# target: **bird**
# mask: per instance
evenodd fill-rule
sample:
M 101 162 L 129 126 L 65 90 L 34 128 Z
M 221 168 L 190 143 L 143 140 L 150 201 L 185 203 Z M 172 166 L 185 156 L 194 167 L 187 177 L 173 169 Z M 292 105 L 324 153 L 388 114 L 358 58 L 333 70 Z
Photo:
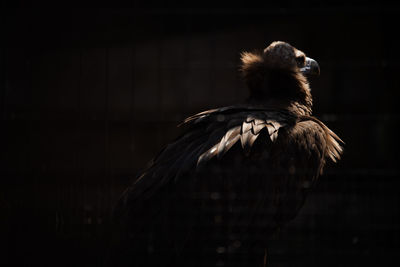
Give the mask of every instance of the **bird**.
M 187 118 L 180 126 L 185 128 L 184 133 L 174 141 L 164 147 L 132 184 L 126 188 L 114 209 L 115 234 L 113 239 L 112 266 L 266 266 L 268 244 L 280 228 L 296 217 L 309 193 L 313 189 L 327 162 L 337 162 L 342 156 L 344 142 L 320 120 L 312 115 L 313 100 L 308 79 L 310 75 L 320 75 L 320 69 L 317 62 L 285 41 L 274 41 L 264 49 L 241 53 L 240 74 L 249 91 L 249 97 L 239 104 L 204 111 Z

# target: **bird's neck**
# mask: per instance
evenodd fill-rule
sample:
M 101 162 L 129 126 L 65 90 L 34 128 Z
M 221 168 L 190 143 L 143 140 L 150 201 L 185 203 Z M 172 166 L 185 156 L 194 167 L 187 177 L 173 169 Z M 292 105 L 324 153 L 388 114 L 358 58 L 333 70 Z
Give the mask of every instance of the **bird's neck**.
M 288 108 L 292 113 L 295 113 L 299 115 L 308 115 L 308 116 L 312 114 L 312 106 L 308 105 L 305 105 L 298 102 L 292 102 Z
M 280 74 L 274 73 L 267 76 L 259 90 L 252 90 L 250 96 L 247 101 L 249 105 L 277 109 L 284 109 L 298 115 L 311 115 L 312 111 L 312 98 L 307 80 L 301 73 Z
M 286 110 L 290 112 L 299 116 L 307 115 L 311 115 L 312 113 L 312 106 L 310 105 L 306 105 L 302 103 L 295 101 L 291 101 L 275 99 L 261 99 L 251 97 L 247 99 L 246 104 L 247 104 L 253 107 L 269 109 L 284 110 Z

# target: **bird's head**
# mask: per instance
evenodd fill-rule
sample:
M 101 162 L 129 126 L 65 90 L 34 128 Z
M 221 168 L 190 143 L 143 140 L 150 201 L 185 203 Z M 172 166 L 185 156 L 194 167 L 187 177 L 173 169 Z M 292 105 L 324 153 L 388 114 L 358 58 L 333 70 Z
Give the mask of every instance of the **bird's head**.
M 263 50 L 262 55 L 263 60 L 266 66 L 271 69 L 280 69 L 284 71 L 300 72 L 304 74 L 319 75 L 320 71 L 318 63 L 314 60 L 308 57 L 301 51 L 295 48 L 289 44 L 281 41 L 277 41 L 272 43 L 267 47 Z
M 304 105 L 311 110 L 312 102 L 311 94 L 306 75 L 319 75 L 320 71 L 318 63 L 314 60 L 308 57 L 301 51 L 285 42 L 279 41 L 275 41 L 262 51 L 256 52 L 242 52 L 241 57 L 242 62 L 241 69 L 244 79 L 250 90 L 250 98 L 254 101 L 262 102 L 268 100 L 279 100 L 291 102 L 297 102 Z

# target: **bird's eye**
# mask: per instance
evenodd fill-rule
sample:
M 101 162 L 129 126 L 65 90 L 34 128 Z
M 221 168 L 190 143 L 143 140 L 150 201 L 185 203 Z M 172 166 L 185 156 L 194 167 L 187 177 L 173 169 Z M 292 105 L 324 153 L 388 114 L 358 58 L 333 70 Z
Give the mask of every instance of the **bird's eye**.
M 305 63 L 305 57 L 303 56 L 298 56 L 300 57 L 296 57 L 296 62 L 298 67 L 303 67 Z

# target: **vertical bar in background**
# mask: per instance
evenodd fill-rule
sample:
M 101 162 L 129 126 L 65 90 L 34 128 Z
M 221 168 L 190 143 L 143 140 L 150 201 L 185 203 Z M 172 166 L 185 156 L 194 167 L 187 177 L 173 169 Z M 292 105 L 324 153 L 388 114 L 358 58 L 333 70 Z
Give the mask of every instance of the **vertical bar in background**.
M 103 183 L 98 186 L 97 201 L 98 205 L 95 217 L 96 217 L 95 221 L 102 215 L 99 211 L 105 211 L 107 206 L 109 204 L 109 196 L 105 196 L 104 192 L 108 192 L 107 187 L 110 187 L 110 181 L 111 177 L 110 168 L 110 140 L 109 136 L 110 124 L 110 113 L 109 115 L 110 107 L 109 108 L 110 100 L 109 102 L 110 94 L 110 51 L 111 47 L 107 47 L 105 51 L 105 102 L 104 125 L 104 151 L 105 155 L 104 160 L 105 160 L 104 164 L 104 168 L 105 174 Z
M 183 68 L 182 72 L 183 76 L 182 78 L 184 82 L 183 82 L 182 86 L 181 103 L 180 108 L 183 110 L 178 111 L 180 115 L 181 114 L 184 113 L 185 115 L 188 113 L 187 110 L 188 95 L 190 92 L 190 85 L 189 74 L 190 48 L 190 41 L 192 33 L 191 31 L 192 29 L 192 25 L 191 18 L 190 14 L 185 14 L 184 17 L 185 22 L 184 24 L 185 26 L 183 38 L 184 38 L 184 43 Z M 180 118 L 181 120 L 185 118 Z
M 130 132 L 132 132 L 132 101 L 133 103 L 132 78 L 132 48 L 124 46 L 116 46 L 109 49 L 108 73 L 109 99 L 108 103 L 110 124 L 109 125 L 109 166 L 110 170 L 109 185 L 112 188 L 115 180 L 121 180 L 122 177 L 127 176 L 132 165 L 129 159 L 132 158 L 130 146 Z M 109 203 L 107 203 L 107 209 L 110 213 L 114 198 L 109 193 L 107 196 Z M 107 194 L 110 190 L 106 189 Z
M 82 121 L 82 101 L 81 96 L 84 89 L 82 82 L 83 70 L 83 48 L 78 48 L 79 65 L 78 84 L 76 92 L 77 111 L 77 115 L 75 118 L 75 140 L 76 144 L 75 159 L 75 170 L 74 174 L 76 177 L 72 180 L 76 182 L 76 190 L 82 191 L 77 195 L 83 195 L 84 185 L 84 169 L 82 159 L 82 138 L 83 134 L 82 127 L 83 122 Z M 84 197 L 80 198 L 80 203 L 84 203 Z M 85 218 L 81 218 L 81 224 L 85 224 L 84 223 Z M 79 214 L 78 204 L 76 208 L 77 214 Z M 60 188 L 60 192 L 61 191 L 66 189 Z M 62 223 L 62 216 L 60 219 Z M 68 196 L 67 199 L 70 197 L 72 196 Z M 60 201 L 63 202 L 62 198 Z M 73 191 L 70 193 L 73 194 Z
M 129 168 L 131 176 L 135 176 L 136 169 L 132 172 L 134 166 L 135 166 L 133 161 L 134 157 L 133 152 L 134 154 L 134 141 L 135 119 L 135 103 L 136 95 L 135 93 L 137 89 L 135 80 L 136 76 L 136 49 L 137 43 L 136 45 L 137 40 L 135 39 L 132 44 L 131 50 L 131 68 L 132 66 L 131 73 L 131 104 L 130 108 L 129 129 L 129 143 L 127 144 L 129 151 L 129 157 L 128 161 L 131 165 Z M 124 188 L 122 187 L 118 188 L 114 188 L 113 200 L 116 200 L 118 196 L 115 193 L 120 194 Z M 118 185 L 122 185 L 121 181 L 119 181 Z M 125 180 L 124 180 L 124 182 L 130 182 Z
M 81 131 L 80 150 L 81 156 L 80 160 L 82 168 L 82 176 L 77 190 L 80 204 L 77 208 L 80 212 L 78 218 L 82 233 L 89 234 L 96 233 L 96 219 L 101 208 L 101 190 L 105 187 L 107 158 L 106 152 L 107 148 L 107 93 L 107 48 L 86 47 L 83 51 L 82 56 L 81 95 L 80 93 L 81 111 Z M 93 242 L 93 238 L 85 240 Z M 94 247 L 98 243 L 91 243 Z
M 217 55 L 216 54 L 216 36 L 215 38 L 216 33 L 214 32 L 210 32 L 209 35 L 208 39 L 208 43 L 210 51 L 209 67 L 208 74 L 210 78 L 210 83 L 207 89 L 208 94 L 206 95 L 211 96 L 213 96 L 216 88 L 216 75 L 218 74 L 218 70 L 216 67 L 216 59 Z
M 6 48 L 2 46 L 3 47 L 0 47 L 0 93 L 0 102 L 1 108 L 0 106 L 1 114 L 1 118 L 5 120 L 6 118 L 6 75 L 7 71 L 6 64 L 7 64 L 6 59 Z
M 158 115 L 163 114 L 162 105 L 163 101 L 162 97 L 163 85 L 162 81 L 163 75 L 162 67 L 161 65 L 163 54 L 164 31 L 164 27 L 163 22 L 164 18 L 164 14 L 163 14 L 157 19 L 161 20 L 159 22 L 159 38 L 157 41 L 157 48 L 158 52 L 157 63 L 157 69 L 158 73 L 157 78 L 157 95 L 154 97 L 158 100 L 156 100 L 156 114 Z M 159 139 L 158 142 L 160 141 Z

